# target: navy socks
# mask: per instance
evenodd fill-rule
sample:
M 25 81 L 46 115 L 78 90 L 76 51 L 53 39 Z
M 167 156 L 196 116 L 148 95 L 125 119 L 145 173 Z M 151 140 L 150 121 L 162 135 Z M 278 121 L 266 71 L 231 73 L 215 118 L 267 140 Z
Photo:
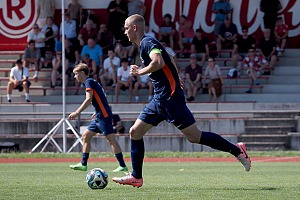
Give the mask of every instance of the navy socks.
M 235 145 L 225 139 L 219 135 L 215 133 L 209 132 L 204 132 L 203 130 L 200 141 L 199 143 L 205 145 L 206 145 L 214 149 L 230 153 L 236 157 L 240 154 L 240 149 Z
M 122 167 L 126 167 L 126 165 L 124 161 L 122 152 L 121 152 L 117 154 L 115 154 L 115 158 L 116 157 L 118 161 L 120 166 Z
M 82 162 L 81 160 L 82 165 L 86 166 L 87 164 L 87 162 L 89 157 L 89 153 L 82 153 Z
M 132 140 L 131 138 L 131 151 L 132 167 L 133 171 L 132 172 L 132 176 L 133 176 L 138 179 L 142 178 L 142 170 L 144 155 L 145 152 L 144 143 L 143 139 L 137 140 Z

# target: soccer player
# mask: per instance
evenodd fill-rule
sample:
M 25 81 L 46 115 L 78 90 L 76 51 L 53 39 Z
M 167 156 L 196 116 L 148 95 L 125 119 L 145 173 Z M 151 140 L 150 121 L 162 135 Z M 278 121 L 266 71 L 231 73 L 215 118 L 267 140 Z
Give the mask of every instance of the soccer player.
M 73 71 L 75 79 L 79 82 L 85 84 L 86 90 L 86 99 L 77 110 L 69 115 L 69 119 L 74 119 L 84 110 L 92 103 L 95 108 L 95 112 L 92 116 L 92 121 L 87 128 L 83 134 L 82 137 L 83 140 L 82 159 L 81 163 L 70 165 L 70 168 L 75 170 L 86 171 L 87 169 L 87 163 L 91 147 L 90 141 L 96 133 L 102 133 L 111 147 L 119 163 L 119 167 L 112 171 L 114 172 L 123 171 L 128 171 L 124 161 L 122 152 L 120 146 L 116 140 L 114 130 L 112 124 L 112 112 L 109 106 L 102 88 L 99 83 L 95 80 L 89 77 L 89 69 L 87 65 L 83 63 L 79 63 L 81 64 L 76 65 Z
M 131 65 L 131 74 L 134 76 L 140 76 L 148 73 L 154 88 L 154 97 L 148 105 L 144 107 L 138 118 L 130 129 L 131 145 L 131 158 L 133 171 L 126 176 L 122 177 L 114 177 L 112 180 L 117 183 L 124 185 L 131 185 L 135 187 L 141 187 L 143 184 L 142 171 L 144 155 L 144 146 L 143 135 L 154 126 L 165 120 L 175 125 L 185 136 L 189 142 L 207 145 L 215 149 L 231 153 L 242 163 L 246 171 L 250 171 L 251 163 L 250 158 L 247 154 L 246 147 L 242 142 L 235 145 L 229 142 L 217 134 L 210 132 L 200 131 L 195 124 L 195 120 L 191 112 L 186 105 L 183 89 L 181 87 L 181 83 L 172 59 L 161 44 L 153 37 L 144 36 L 144 30 L 145 22 L 142 16 L 136 14 L 127 18 L 125 22 L 125 33 L 131 42 L 136 43 L 140 48 L 140 57 L 145 67 L 141 69 L 135 65 Z

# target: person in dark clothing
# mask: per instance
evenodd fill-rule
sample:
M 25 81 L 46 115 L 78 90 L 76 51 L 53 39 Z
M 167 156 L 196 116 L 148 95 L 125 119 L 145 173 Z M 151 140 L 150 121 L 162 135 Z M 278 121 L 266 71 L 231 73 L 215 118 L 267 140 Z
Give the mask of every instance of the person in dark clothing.
M 112 0 L 109 5 L 107 9 L 109 13 L 108 24 L 108 28 L 113 34 L 115 38 L 120 38 L 120 35 L 124 35 L 124 33 L 121 28 L 128 14 L 128 9 L 127 4 L 125 1 L 121 0 Z
M 260 5 L 260 10 L 265 13 L 263 18 L 265 29 L 270 29 L 272 34 L 274 33 L 274 31 L 276 24 L 277 16 L 278 12 L 282 7 L 279 0 L 261 0 Z

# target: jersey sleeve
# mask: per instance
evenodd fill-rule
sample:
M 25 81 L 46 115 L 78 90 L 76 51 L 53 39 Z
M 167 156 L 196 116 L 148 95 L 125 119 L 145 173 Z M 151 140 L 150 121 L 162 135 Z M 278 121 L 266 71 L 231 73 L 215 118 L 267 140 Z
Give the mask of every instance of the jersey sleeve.
M 87 79 L 85 83 L 86 91 L 87 92 L 92 90 L 93 88 L 92 82 L 93 84 L 93 82 L 88 79 Z

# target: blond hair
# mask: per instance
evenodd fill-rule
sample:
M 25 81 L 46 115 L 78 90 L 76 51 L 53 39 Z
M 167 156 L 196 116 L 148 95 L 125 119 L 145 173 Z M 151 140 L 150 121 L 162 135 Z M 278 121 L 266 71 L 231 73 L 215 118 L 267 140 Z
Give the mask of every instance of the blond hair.
M 73 73 L 83 71 L 87 76 L 89 74 L 89 70 L 88 66 L 84 63 L 81 63 L 77 64 L 73 70 Z

